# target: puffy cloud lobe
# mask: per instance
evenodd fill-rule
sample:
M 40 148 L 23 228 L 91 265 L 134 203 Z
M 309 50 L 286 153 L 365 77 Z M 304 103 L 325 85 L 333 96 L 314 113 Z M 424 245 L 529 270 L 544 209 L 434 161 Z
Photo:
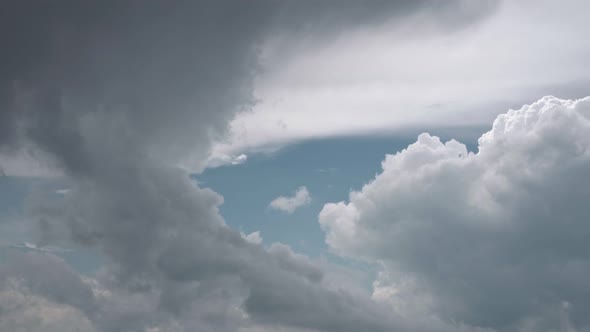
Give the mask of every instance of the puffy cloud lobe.
M 384 170 L 359 191 L 351 193 L 349 201 L 325 205 L 318 218 L 327 235 L 327 242 L 333 250 L 343 255 L 358 257 L 383 264 L 384 270 L 375 285 L 375 298 L 387 298 L 400 310 L 429 312 L 444 318 L 475 325 L 510 330 L 535 326 L 534 329 L 559 329 L 559 314 L 563 300 L 570 304 L 573 324 L 584 329 L 590 328 L 589 295 L 590 252 L 587 239 L 590 234 L 590 210 L 585 201 L 590 194 L 590 97 L 578 100 L 563 100 L 553 97 L 545 97 L 534 103 L 498 116 L 490 131 L 481 136 L 477 153 L 468 152 L 464 145 L 452 140 L 443 144 L 438 138 L 423 134 L 405 150 L 386 157 L 382 164 Z
M 240 232 L 240 235 L 248 242 L 255 244 L 261 244 L 263 240 L 260 234 L 260 231 L 256 231 L 249 234 L 246 234 L 242 232 Z
M 0 289 L 0 329 L 4 331 L 56 332 L 68 332 L 85 331 L 92 332 L 96 331 L 90 322 L 77 308 L 61 304 L 51 302 L 44 298 L 31 294 L 19 286 L 15 280 L 11 286 Z
M 37 294 L 51 301 L 76 308 L 86 313 L 90 313 L 96 309 L 91 288 L 86 284 L 77 272 L 72 269 L 61 259 L 51 254 L 38 253 L 32 252 L 28 253 L 10 252 L 5 257 L 5 262 L 0 268 L 0 273 L 3 289 L 10 289 L 13 285 L 9 280 L 16 280 L 23 287 L 27 289 L 33 294 Z
M 270 202 L 269 207 L 273 209 L 280 210 L 290 214 L 294 212 L 298 208 L 305 205 L 309 204 L 311 201 L 311 197 L 306 187 L 302 186 L 295 191 L 293 196 L 290 197 L 280 196 Z

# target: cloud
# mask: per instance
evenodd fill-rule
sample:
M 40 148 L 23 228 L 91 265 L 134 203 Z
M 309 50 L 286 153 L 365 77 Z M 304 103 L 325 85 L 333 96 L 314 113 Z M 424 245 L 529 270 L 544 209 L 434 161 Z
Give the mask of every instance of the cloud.
M 289 197 L 284 196 L 280 196 L 276 198 L 270 202 L 269 207 L 273 209 L 282 211 L 290 214 L 294 212 L 298 208 L 305 205 L 309 204 L 311 201 L 311 197 L 306 187 L 302 186 L 295 191 L 293 196 Z
M 319 223 L 326 232 L 326 241 L 334 252 L 382 264 L 383 269 L 374 285 L 374 298 L 389 303 L 399 312 L 419 312 L 475 326 L 490 327 L 501 331 L 538 330 L 558 330 L 564 300 L 573 308 L 566 322 L 584 330 L 590 328 L 590 296 L 587 276 L 590 272 L 589 223 L 590 210 L 585 202 L 590 193 L 590 97 L 578 100 L 564 100 L 553 97 L 545 97 L 536 102 L 497 116 L 491 130 L 481 136 L 477 152 L 471 152 L 462 144 L 453 140 L 444 143 L 429 134 L 423 134 L 407 149 L 386 157 L 382 163 L 383 171 L 359 191 L 351 193 L 348 202 L 326 204 L 319 215 Z
M 52 178 L 62 176 L 63 174 L 47 155 L 33 149 L 23 148 L 15 151 L 0 151 L 0 173 L 5 176 L 28 177 L 39 177 Z
M 323 173 L 329 172 L 333 172 L 337 170 L 337 168 L 321 168 L 319 169 L 315 169 L 312 171 L 316 172 Z
M 40 247 L 33 243 L 25 242 L 21 243 L 23 244 L 18 244 L 10 245 L 10 247 L 17 248 L 34 251 L 50 253 L 69 252 L 72 250 L 62 248 L 49 246 L 50 247 Z
M 203 171 L 216 139 L 222 137 L 230 120 L 239 112 L 249 110 L 254 101 L 253 90 L 263 40 L 273 34 L 289 35 L 301 25 L 330 39 L 350 25 L 366 24 L 394 13 L 406 2 L 376 1 L 374 7 L 329 1 L 330 6 L 315 6 L 316 2 L 287 1 L 288 7 L 275 1 L 203 1 L 166 4 L 156 1 L 102 1 L 89 4 L 66 0 L 57 3 L 37 5 L 27 1 L 12 2 L 1 15 L 0 34 L 3 43 L 0 64 L 3 74 L 0 80 L 0 149 L 9 153 L 26 149 L 55 166 L 66 179 L 71 192 L 57 199 L 55 193 L 34 197 L 27 205 L 27 220 L 34 220 L 38 246 L 84 246 L 106 258 L 96 275 L 85 277 L 48 252 L 0 263 L 4 275 L 22 279 L 25 287 L 43 305 L 72 308 L 98 331 L 236 331 L 243 327 L 286 328 L 332 331 L 387 331 L 409 323 L 375 304 L 368 296 L 353 296 L 345 289 L 332 289 L 323 282 L 323 271 L 304 256 L 293 253 L 288 247 L 275 245 L 268 249 L 249 242 L 225 223 L 218 210 L 224 199 L 212 190 L 201 188 L 190 179 L 188 171 Z M 302 17 L 291 16 L 289 25 L 277 19 L 285 8 L 297 8 Z M 3 312 L 3 322 L 21 318 L 14 311 Z M 430 2 L 420 3 L 411 10 L 427 9 Z M 338 3 L 338 15 L 333 19 L 323 19 L 332 16 Z M 435 330 L 430 326 L 419 331 Z
M 247 161 L 247 154 L 240 154 L 236 156 L 222 154 L 216 155 L 213 152 L 208 159 L 206 166 L 210 168 L 213 168 L 228 165 L 241 165 Z
M 327 41 L 350 27 L 377 22 L 400 13 L 428 12 L 435 22 L 474 21 L 430 2 L 377 1 L 371 6 L 328 1 L 320 5 L 299 1 L 285 2 L 198 1 L 166 5 L 156 1 L 101 1 L 91 5 L 65 0 L 58 5 L 22 1 L 8 5 L 0 24 L 4 52 L 0 56 L 0 149 L 9 155 L 24 149 L 65 176 L 72 192 L 62 197 L 38 197 L 27 206 L 27 218 L 35 221 L 39 247 L 76 245 L 90 248 L 107 258 L 97 274 L 87 278 L 51 253 L 23 252 L 0 264 L 0 297 L 2 329 L 130 331 L 236 331 L 243 328 L 290 329 L 325 331 L 467 331 L 473 328 L 446 317 L 457 317 L 469 323 L 496 326 L 509 321 L 503 305 L 517 315 L 535 311 L 532 304 L 518 300 L 517 294 L 541 294 L 538 303 L 552 303 L 554 298 L 571 303 L 575 325 L 586 316 L 585 272 L 585 257 L 549 266 L 553 257 L 567 257 L 585 247 L 586 234 L 575 219 L 588 214 L 564 196 L 588 195 L 580 185 L 588 177 L 586 163 L 561 163 L 584 149 L 588 131 L 579 109 L 586 102 L 543 101 L 547 104 L 573 108 L 568 114 L 577 121 L 557 116 L 545 122 L 546 128 L 568 128 L 553 133 L 550 151 L 533 144 L 531 150 L 547 151 L 536 160 L 525 160 L 527 143 L 541 141 L 548 133 L 502 145 L 503 129 L 516 130 L 535 120 L 534 111 L 522 124 L 516 123 L 482 138 L 481 152 L 496 171 L 482 178 L 484 190 L 475 191 L 472 202 L 476 213 L 507 213 L 503 218 L 482 218 L 487 228 L 497 226 L 494 221 L 514 221 L 527 216 L 528 209 L 516 207 L 544 206 L 533 219 L 558 238 L 557 245 L 515 221 L 515 232 L 484 233 L 477 227 L 464 234 L 460 218 L 452 218 L 449 229 L 471 241 L 470 249 L 486 244 L 479 250 L 461 250 L 446 268 L 428 275 L 431 259 L 415 247 L 423 233 L 411 228 L 401 238 L 384 230 L 391 238 L 377 238 L 357 253 L 355 243 L 367 239 L 356 219 L 376 216 L 380 209 L 363 210 L 365 201 L 326 207 L 321 221 L 335 250 L 390 264 L 381 253 L 401 255 L 401 270 L 386 269 L 377 286 L 395 293 L 396 271 L 412 271 L 419 299 L 433 297 L 432 310 L 446 319 L 411 312 L 400 315 L 365 294 L 330 285 L 320 264 L 278 243 L 267 249 L 246 239 L 225 223 L 218 210 L 224 199 L 212 190 L 200 188 L 189 178 L 187 170 L 200 172 L 206 165 L 215 141 L 223 136 L 231 119 L 254 104 L 253 90 L 264 41 L 271 36 L 294 36 L 298 30 Z M 472 273 L 458 285 L 442 278 L 442 293 L 422 291 L 425 286 L 439 286 L 433 277 L 463 276 L 460 263 L 471 262 L 464 252 L 487 257 L 486 250 L 493 259 L 479 263 L 483 272 L 491 260 L 508 281 L 506 288 L 495 287 L 495 297 L 479 297 L 468 286 L 486 286 L 480 294 L 490 295 L 496 279 Z M 425 152 L 407 163 L 420 167 L 420 160 L 451 160 L 443 171 L 453 171 L 455 154 L 463 153 L 465 159 L 474 160 L 458 142 L 442 146 L 432 137 L 422 136 L 417 147 Z M 432 236 L 426 240 L 435 247 L 434 258 L 456 248 L 458 238 Z M 569 227 L 553 228 L 546 218 L 548 202 L 569 210 L 561 220 Z M 456 217 L 457 210 L 431 204 L 416 213 Z M 546 188 L 569 188 L 552 196 L 517 196 L 538 183 L 535 194 Z M 444 189 L 442 195 L 468 214 L 473 209 L 452 198 L 463 193 Z M 386 206 L 411 209 L 418 200 L 402 200 Z M 503 177 L 524 173 L 530 182 L 505 182 Z M 489 237 L 504 245 L 501 252 L 492 251 Z M 538 272 L 538 278 L 518 279 L 519 273 Z M 534 182 L 538 170 L 553 182 Z M 32 311 L 13 310 L 9 303 L 21 303 Z M 499 212 L 495 205 L 506 202 L 513 204 Z M 532 263 L 526 269 L 517 263 L 526 258 Z M 449 302 L 441 314 L 440 298 Z M 378 225 L 372 225 L 365 233 L 378 232 Z M 514 260 L 510 266 L 500 264 L 508 257 Z M 464 303 L 451 295 L 466 294 Z M 571 146 L 563 135 L 581 144 Z M 423 202 L 430 203 L 427 191 L 422 194 Z M 284 14 L 292 14 L 286 23 L 280 18 Z M 507 150 L 514 159 L 500 157 Z M 17 293 L 9 287 L 17 279 Z M 424 146 L 437 150 L 432 157 Z M 521 191 L 503 191 L 512 185 Z M 403 288 L 404 297 L 415 299 Z
M 22 288 L 16 280 L 12 280 L 11 284 L 0 289 L 0 319 L 0 330 L 7 331 L 53 332 L 66 332 L 85 331 L 92 332 L 96 331 L 92 324 L 77 308 L 52 302 L 44 298 L 31 294 Z
M 431 5 L 430 10 L 411 12 L 381 24 L 363 25 L 334 40 L 313 43 L 316 38 L 309 37 L 298 43 L 288 38 L 289 51 L 279 42 L 267 42 L 262 66 L 266 69 L 256 81 L 255 93 L 259 100 L 251 112 L 239 114 L 232 122 L 229 137 L 216 145 L 215 150 L 227 154 L 274 151 L 281 147 L 304 140 L 347 135 L 381 135 L 408 129 L 459 126 L 486 126 L 503 110 L 516 107 L 547 94 L 558 94 L 566 98 L 579 98 L 587 95 L 590 77 L 587 61 L 590 44 L 584 34 L 590 27 L 584 13 L 590 10 L 589 2 L 583 0 L 551 1 L 526 1 L 455 1 L 451 14 L 436 5 Z M 444 24 L 446 18 L 458 19 L 452 29 Z
M 0 267 L 0 273 L 5 281 L 11 278 L 20 278 L 22 284 L 37 294 L 41 294 L 45 297 L 55 301 L 81 308 L 88 311 L 92 309 L 92 293 L 90 289 L 76 271 L 69 267 L 64 260 L 50 253 L 12 251 L 5 255 L 5 260 L 6 264 Z
M 55 190 L 55 193 L 59 195 L 68 195 L 66 194 L 70 193 L 71 189 L 67 188 L 62 188 L 64 189 L 59 189 Z
M 228 123 L 240 111 L 249 110 L 256 99 L 252 92 L 261 59 L 262 47 L 268 39 L 290 40 L 292 36 L 301 33 L 324 41 L 336 38 L 341 32 L 360 26 L 418 12 L 428 12 L 430 20 L 450 23 L 474 21 L 482 15 L 478 9 L 463 11 L 465 1 L 455 0 L 444 6 L 434 5 L 435 1 L 375 1 L 368 5 L 359 6 L 355 1 L 325 0 L 308 4 L 297 1 L 278 2 L 261 0 L 248 4 L 249 14 L 223 25 L 223 29 L 212 29 L 212 20 L 216 17 L 226 18 L 246 5 L 230 0 L 218 2 L 208 0 L 165 7 L 168 15 L 162 15 L 163 6 L 155 2 L 131 5 L 109 0 L 88 8 L 68 0 L 62 0 L 67 12 L 59 5 L 36 5 L 27 2 L 11 4 L 1 27 L 6 34 L 4 49 L 11 49 L 2 55 L 0 62 L 8 68 L 0 84 L 2 88 L 2 131 L 0 152 L 19 150 L 24 146 L 33 151 L 37 162 L 61 168 L 84 162 L 99 164 L 73 152 L 82 151 L 104 134 L 91 132 L 102 126 L 107 132 L 120 130 L 125 137 L 125 143 L 141 141 L 139 154 L 160 158 L 194 171 L 200 171 L 207 165 L 208 157 L 226 156 L 231 160 L 243 153 L 220 153 L 211 155 L 210 141 L 222 139 Z M 61 134 L 54 137 L 40 137 L 48 127 L 63 125 Z M 51 150 L 58 148 L 69 150 L 69 159 L 55 158 Z M 31 167 L 30 172 L 46 175 L 45 168 Z M 196 23 L 190 20 L 197 10 L 203 18 Z M 121 134 L 102 144 L 115 145 Z M 31 22 L 17 18 L 27 16 Z M 134 115 L 141 109 L 141 118 Z M 84 134 L 76 131 L 83 126 Z M 48 112 L 36 112 L 42 107 Z M 95 156 L 100 160 L 109 156 Z
M 240 234 L 247 242 L 255 244 L 261 244 L 263 240 L 260 234 L 260 231 L 256 231 L 249 234 L 246 234 L 242 232 L 240 232 Z

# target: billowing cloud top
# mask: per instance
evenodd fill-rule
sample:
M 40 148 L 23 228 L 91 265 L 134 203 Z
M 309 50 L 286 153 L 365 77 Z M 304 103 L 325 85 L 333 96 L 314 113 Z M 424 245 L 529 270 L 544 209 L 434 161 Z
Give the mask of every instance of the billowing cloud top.
M 479 151 L 470 153 L 463 144 L 453 140 L 443 143 L 436 137 L 425 134 L 419 136 L 417 142 L 395 155 L 388 155 L 383 162 L 383 171 L 360 191 L 351 193 L 349 201 L 325 205 L 320 215 L 320 223 L 327 233 L 327 242 L 337 253 L 378 262 L 385 268 L 375 286 L 375 296 L 411 312 L 435 313 L 448 319 L 504 330 L 516 331 L 520 329 L 549 330 L 558 322 L 563 303 L 570 303 L 577 325 L 590 327 L 590 307 L 587 276 L 590 271 L 588 206 L 585 202 L 590 193 L 590 97 L 576 101 L 546 97 L 534 103 L 501 115 L 494 121 L 493 128 L 479 139 Z

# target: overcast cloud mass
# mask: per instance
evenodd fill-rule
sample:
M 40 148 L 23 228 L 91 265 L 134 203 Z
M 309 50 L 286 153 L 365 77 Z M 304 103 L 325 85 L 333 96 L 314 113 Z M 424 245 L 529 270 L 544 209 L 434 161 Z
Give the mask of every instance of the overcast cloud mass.
M 332 42 L 319 44 L 309 36 L 299 39 L 275 37 L 264 42 L 262 62 L 267 69 L 257 79 L 255 94 L 259 100 L 251 112 L 239 114 L 232 122 L 229 138 L 215 145 L 214 156 L 237 155 L 251 151 L 271 151 L 287 144 L 307 139 L 348 135 L 384 134 L 406 128 L 474 126 L 487 127 L 497 115 L 510 108 L 517 108 L 547 95 L 558 95 L 564 98 L 582 98 L 588 94 L 590 73 L 587 65 L 590 43 L 587 37 L 589 2 L 582 0 L 552 1 L 517 0 L 513 1 L 462 1 L 456 7 L 444 1 L 425 6 L 422 10 L 406 12 L 396 18 L 354 28 Z
M 300 254 L 284 243 L 263 244 L 261 232 L 244 233 L 227 225 L 219 210 L 224 197 L 192 180 L 189 175 L 213 165 L 248 163 L 249 142 L 241 146 L 230 143 L 240 116 L 259 117 L 260 91 L 282 76 L 281 70 L 273 70 L 267 59 L 286 58 L 304 62 L 314 58 L 307 53 L 327 47 L 355 50 L 341 43 L 345 35 L 363 39 L 372 26 L 408 34 L 403 39 L 454 36 L 486 23 L 507 8 L 499 1 L 244 1 L 68 1 L 39 2 L 9 0 L 0 5 L 0 176 L 57 178 L 68 186 L 59 193 L 38 191 L 26 198 L 22 226 L 34 236 L 35 248 L 74 248 L 93 252 L 102 260 L 96 272 L 80 271 L 52 250 L 3 250 L 0 256 L 0 331 L 339 331 L 581 331 L 590 331 L 590 244 L 589 209 L 585 201 L 590 195 L 590 99 L 568 100 L 547 96 L 517 111 L 496 110 L 492 129 L 480 138 L 478 151 L 468 151 L 464 144 L 421 134 L 413 145 L 384 159 L 382 172 L 345 202 L 325 204 L 318 218 L 330 250 L 341 258 L 368 262 L 380 270 L 370 289 L 356 281 L 351 267 Z M 288 137 L 265 136 L 267 123 L 278 123 L 270 116 L 259 123 L 265 141 L 256 142 L 256 148 L 308 137 L 333 135 L 334 130 Z M 277 198 L 270 206 L 291 213 L 311 200 L 306 187 L 299 188 L 294 197 Z M 296 120 L 314 127 L 321 114 L 317 109 Z M 358 123 L 346 111 L 334 123 Z M 573 83 L 588 78 L 581 72 L 568 77 Z M 387 106 L 402 113 L 405 101 Z M 358 128 L 353 125 L 340 133 L 354 133 Z M 576 57 L 589 49 L 574 47 Z M 273 77 L 262 85 L 259 77 Z M 282 81 L 279 90 L 294 82 Z M 337 75 L 329 84 L 342 80 Z

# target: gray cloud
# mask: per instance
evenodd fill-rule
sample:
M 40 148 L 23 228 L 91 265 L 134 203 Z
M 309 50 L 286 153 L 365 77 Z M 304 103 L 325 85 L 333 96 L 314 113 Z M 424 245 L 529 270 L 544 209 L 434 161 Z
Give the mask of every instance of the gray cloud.
M 27 292 L 20 289 L 17 283 L 10 287 L 0 289 L 0 309 L 2 313 L 0 320 L 0 329 L 4 331 L 56 332 L 70 332 L 85 331 L 92 332 L 96 331 L 89 320 L 77 309 L 73 307 L 51 302 L 46 299 Z
M 431 29 L 439 33 L 443 33 L 464 28 L 485 18 L 494 13 L 502 2 L 497 0 L 480 0 L 476 1 L 452 0 L 443 3 L 429 0 L 406 1 L 400 0 L 373 0 L 361 2 L 353 0 L 326 0 L 313 2 L 313 4 L 299 1 L 285 1 L 283 6 L 278 9 L 273 21 L 274 27 L 279 26 L 279 31 L 287 31 L 287 37 L 293 34 L 310 42 L 309 34 L 314 34 L 315 42 L 326 42 L 328 38 L 332 38 L 342 33 L 342 27 L 358 27 L 381 24 L 387 22 L 404 23 L 406 18 L 415 15 L 423 15 L 427 22 L 420 28 L 414 27 L 413 31 L 408 31 L 409 34 L 421 34 Z
M 587 238 L 590 234 L 587 221 L 590 211 L 585 201 L 590 193 L 590 97 L 575 101 L 546 97 L 534 103 L 499 116 L 490 131 L 480 138 L 478 153 L 468 152 L 464 145 L 453 140 L 443 144 L 438 138 L 425 134 L 420 135 L 417 142 L 395 155 L 388 155 L 383 162 L 383 172 L 357 192 L 351 193 L 349 203 L 326 204 L 320 215 L 320 223 L 327 232 L 327 242 L 337 252 L 378 262 L 384 265 L 384 270 L 375 284 L 375 296 L 387 301 L 400 310 L 434 314 L 445 319 L 507 331 L 532 330 L 558 330 L 563 303 L 568 303 L 573 324 L 585 331 L 590 328 L 589 293 L 590 256 Z
M 321 269 L 284 246 L 276 245 L 267 250 L 244 239 L 226 225 L 217 210 L 223 199 L 211 190 L 198 188 L 179 166 L 200 170 L 214 138 L 221 134 L 234 114 L 251 106 L 252 81 L 256 73 L 259 42 L 273 29 L 291 29 L 289 23 L 277 28 L 273 19 L 281 9 L 277 2 L 210 1 L 165 3 L 157 1 L 103 1 L 90 4 L 73 1 L 45 4 L 27 1 L 5 3 L 0 26 L 6 52 L 0 54 L 2 99 L 0 147 L 13 150 L 29 148 L 58 167 L 68 179 L 71 191 L 60 200 L 38 197 L 29 203 L 30 216 L 37 220 L 40 245 L 72 242 L 99 250 L 109 261 L 95 278 L 84 278 L 51 255 L 29 255 L 3 266 L 25 280 L 23 286 L 45 305 L 73 310 L 101 331 L 142 331 L 149 327 L 169 331 L 210 330 L 230 331 L 257 324 L 306 328 L 325 331 L 383 331 L 405 325 L 367 299 L 324 286 Z M 339 7 L 343 15 L 331 25 L 334 29 L 369 21 L 397 5 L 361 9 L 358 5 Z M 329 5 L 302 10 L 301 21 L 319 22 L 333 10 Z M 4 319 L 12 320 L 13 311 L 1 313 Z
M 5 263 L 0 268 L 0 275 L 3 282 L 7 282 L 12 279 L 19 280 L 23 286 L 30 290 L 32 293 L 40 295 L 52 301 L 77 308 L 88 314 L 97 308 L 94 306 L 93 295 L 89 286 L 85 284 L 77 272 L 73 270 L 62 260 L 50 254 L 9 252 L 5 259 Z M 9 285 L 2 285 L 6 287 Z

